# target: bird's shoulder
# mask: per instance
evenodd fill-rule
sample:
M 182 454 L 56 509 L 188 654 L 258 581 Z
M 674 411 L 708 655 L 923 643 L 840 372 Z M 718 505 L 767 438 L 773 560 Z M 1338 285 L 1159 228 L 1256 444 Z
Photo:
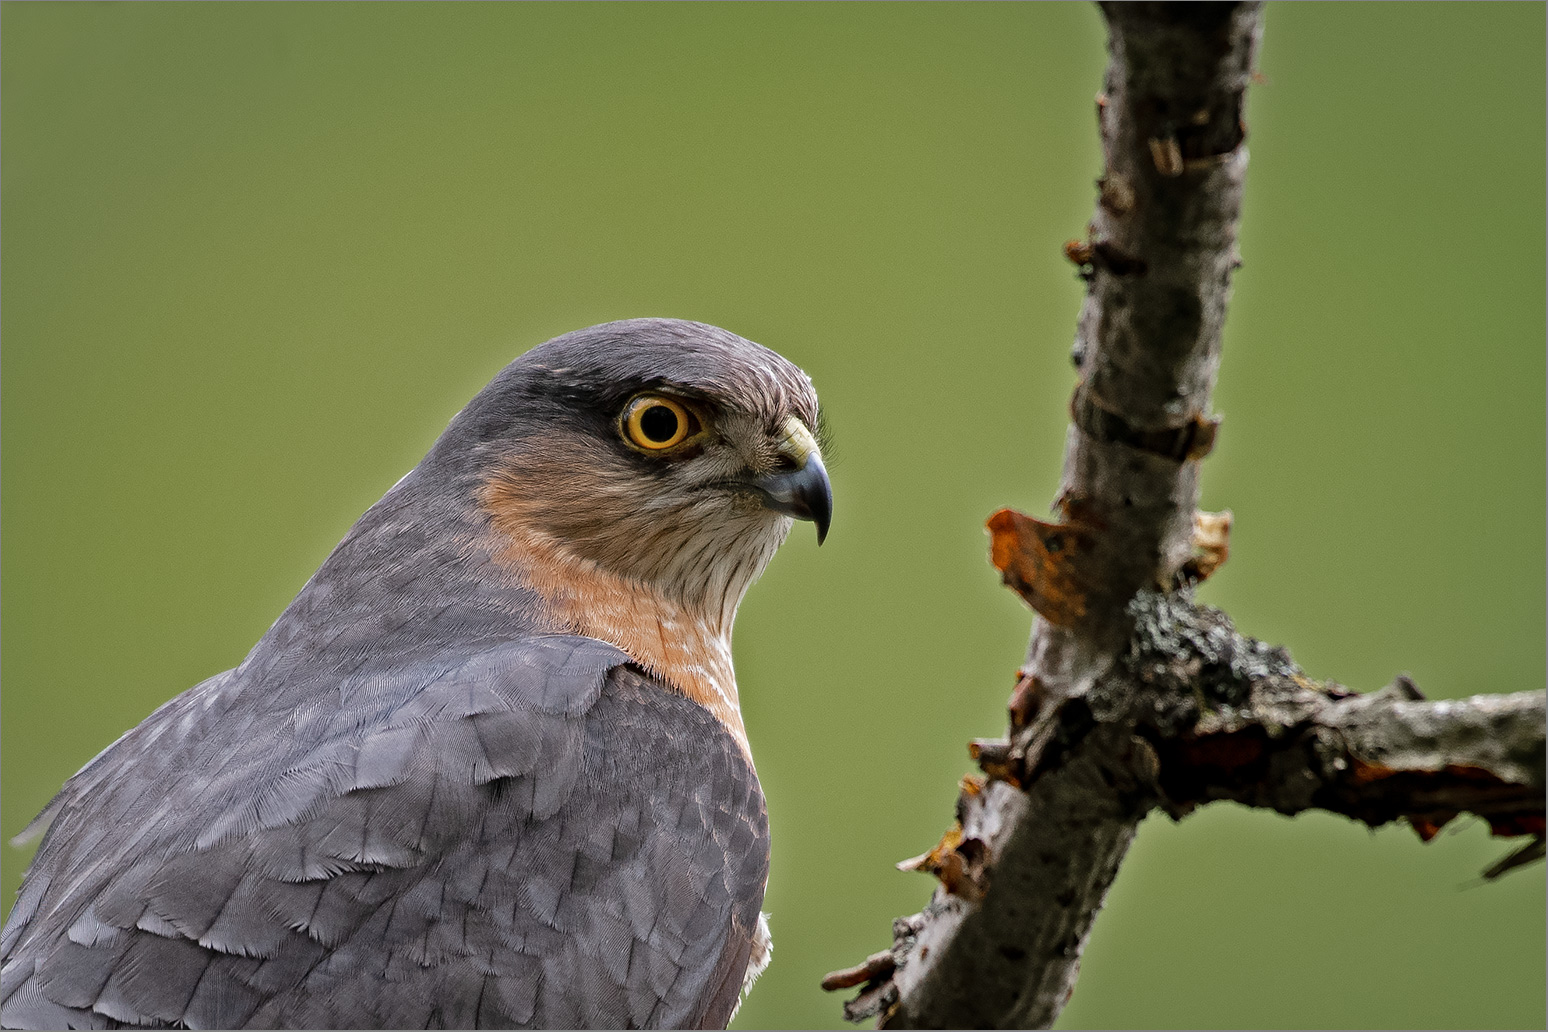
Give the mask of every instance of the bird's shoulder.
M 761 791 L 745 755 L 712 715 L 632 666 L 624 652 L 593 638 L 538 636 L 376 671 L 368 665 L 301 692 L 294 680 L 279 690 L 239 667 L 177 697 L 93 761 L 67 784 L 6 931 L 6 1021 L 30 1007 L 76 1022 L 84 1013 L 136 1021 L 349 1023 L 369 1014 L 384 1022 L 593 1024 L 701 1021 L 703 1000 L 734 1004 L 735 993 L 712 992 L 754 928 L 767 870 L 767 827 Z M 580 923 L 639 948 L 577 954 L 579 938 L 558 931 Z M 279 1012 L 287 998 L 339 1011 Z M 297 996 L 278 992 L 299 977 L 321 990 Z M 482 968 L 448 961 L 483 956 Z M 449 983 L 431 992 L 427 977 Z
M 361 791 L 448 780 L 473 786 L 524 774 L 541 764 L 557 774 L 566 766 L 563 745 L 578 746 L 577 729 L 602 693 L 609 672 L 630 662 L 627 655 L 605 642 L 572 635 L 536 635 L 479 649 L 441 650 L 412 661 L 379 665 L 366 661 L 346 671 L 325 664 L 281 673 L 247 664 L 217 675 L 171 699 L 101 752 L 70 778 L 20 838 L 47 829 L 35 869 L 60 852 L 101 853 L 80 838 L 128 821 L 171 849 L 204 849 L 235 835 L 298 823 L 326 800 Z M 145 835 L 119 838 L 143 843 Z

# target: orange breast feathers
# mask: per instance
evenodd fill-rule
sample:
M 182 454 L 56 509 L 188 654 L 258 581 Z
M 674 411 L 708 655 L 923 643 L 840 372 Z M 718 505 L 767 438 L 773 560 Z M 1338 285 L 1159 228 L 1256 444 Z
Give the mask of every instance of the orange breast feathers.
M 731 733 L 751 761 L 751 753 L 740 711 L 729 637 L 730 627 L 718 628 L 707 614 L 693 612 L 641 582 L 609 572 L 590 559 L 574 554 L 552 535 L 526 520 L 526 506 L 510 496 L 509 483 L 495 478 L 485 485 L 480 501 L 500 534 L 494 558 L 546 601 L 553 633 L 572 633 L 603 640 L 621 649 L 653 676 L 707 708 Z

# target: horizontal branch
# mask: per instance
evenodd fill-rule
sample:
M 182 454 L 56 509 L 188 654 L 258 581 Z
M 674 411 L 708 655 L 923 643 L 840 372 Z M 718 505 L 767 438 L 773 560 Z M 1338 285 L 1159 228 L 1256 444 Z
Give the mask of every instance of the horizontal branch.
M 1157 807 L 1178 818 L 1203 803 L 1223 798 L 1292 815 L 1315 807 L 1375 825 L 1406 819 L 1425 840 L 1458 814 L 1475 813 L 1499 835 L 1533 835 L 1523 860 L 1542 847 L 1545 788 L 1545 692 L 1426 702 L 1406 676 L 1379 692 L 1362 695 L 1308 679 L 1284 651 L 1238 633 L 1223 612 L 1193 604 L 1187 593 L 1143 592 L 1128 606 L 1135 633 L 1119 662 L 1079 697 L 1040 694 L 1027 680 L 1012 699 L 1013 738 L 972 744 L 986 777 L 964 779 L 956 824 L 940 845 L 914 863 L 942 880 L 925 912 L 895 922 L 893 949 L 829 980 L 831 988 L 865 986 L 844 1012 L 851 1021 L 874 1015 L 890 1027 L 1031 1027 L 1058 1013 L 1069 994 L 1093 892 L 1105 891 L 1142 817 Z
M 1545 693 L 1538 691 L 1507 695 L 1484 695 L 1462 700 L 1423 701 L 1412 694 L 1412 681 L 1402 680 L 1372 695 L 1342 698 L 1302 688 L 1273 700 L 1273 718 L 1244 721 L 1234 718 L 1206 722 L 1186 738 L 1157 746 L 1163 807 L 1178 816 L 1202 802 L 1227 799 L 1292 815 L 1314 808 L 1341 814 L 1374 826 L 1406 819 L 1426 841 L 1464 811 L 1482 817 L 1499 836 L 1542 833 Z M 1279 696 L 1285 685 L 1255 688 L 1255 700 Z
M 1476 814 L 1501 836 L 1543 833 L 1545 774 L 1545 692 L 1539 691 L 1427 702 L 1411 679 L 1401 676 L 1381 691 L 1360 695 L 1332 683 L 1307 680 L 1284 652 L 1238 634 L 1221 611 L 1193 606 L 1185 597 L 1145 593 L 1131 607 L 1141 627 L 1123 666 L 1137 683 L 1133 700 L 1136 731 L 1155 752 L 1157 806 L 1178 817 L 1202 802 L 1226 799 L 1291 815 L 1315 808 L 1341 814 L 1373 826 L 1406 819 L 1425 840 L 1462 812 Z

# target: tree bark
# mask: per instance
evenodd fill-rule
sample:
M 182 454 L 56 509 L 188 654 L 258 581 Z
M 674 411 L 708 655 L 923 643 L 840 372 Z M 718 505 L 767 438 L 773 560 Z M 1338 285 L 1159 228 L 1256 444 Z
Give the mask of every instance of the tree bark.
M 1290 814 L 1317 806 L 1372 824 L 1406 818 L 1425 839 L 1462 811 L 1478 814 L 1499 834 L 1534 836 L 1504 867 L 1541 853 L 1544 809 L 1544 695 L 1482 696 L 1460 702 L 1426 702 L 1406 677 L 1370 696 L 1307 679 L 1286 652 L 1238 634 L 1224 614 L 1194 605 L 1190 590 L 1226 558 L 1230 515 L 1197 513 L 1198 472 L 1219 424 L 1209 413 L 1231 280 L 1246 164 L 1244 105 L 1261 27 L 1261 3 L 1104 3 L 1111 57 L 1097 108 L 1106 165 L 1088 238 L 1065 246 L 1089 285 L 1072 352 L 1078 371 L 1055 524 L 1003 510 L 989 520 L 994 564 L 1038 614 L 1010 710 L 1008 737 L 971 745 L 985 776 L 964 778 L 954 825 L 934 850 L 900 866 L 933 872 L 941 883 L 924 912 L 895 922 L 893 947 L 823 981 L 825 989 L 864 987 L 844 1009 L 850 1021 L 876 1015 L 882 1027 L 1048 1027 L 1071 996 L 1090 928 L 1142 819 L 1154 808 L 1178 817 L 1202 803 L 1225 798 Z

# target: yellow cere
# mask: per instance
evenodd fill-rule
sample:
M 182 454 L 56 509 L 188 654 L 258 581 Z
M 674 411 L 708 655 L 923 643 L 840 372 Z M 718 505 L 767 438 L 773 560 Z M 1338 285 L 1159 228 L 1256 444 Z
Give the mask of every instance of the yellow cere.
M 780 452 L 790 458 L 799 466 L 804 466 L 809 455 L 816 454 L 820 455 L 820 449 L 812 433 L 800 419 L 793 416 L 786 418 L 781 427 L 782 434 L 779 448 Z

